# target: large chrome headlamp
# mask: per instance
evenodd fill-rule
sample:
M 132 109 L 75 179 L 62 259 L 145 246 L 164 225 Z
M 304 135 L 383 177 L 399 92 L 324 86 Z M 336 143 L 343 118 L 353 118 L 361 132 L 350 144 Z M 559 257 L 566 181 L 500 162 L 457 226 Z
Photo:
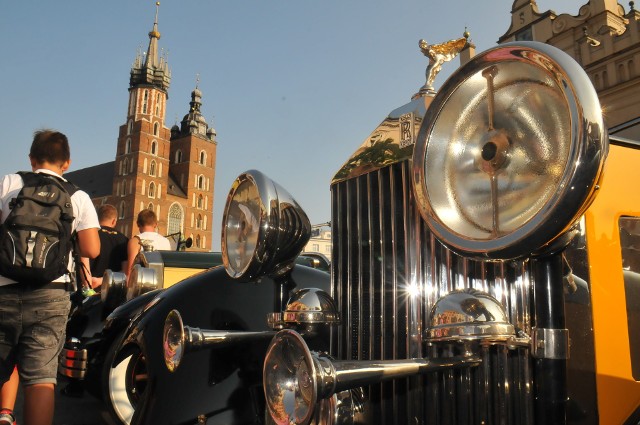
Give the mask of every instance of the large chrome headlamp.
M 608 147 L 608 140 L 597 95 L 586 73 L 571 57 L 553 46 L 535 42 L 519 42 L 505 44 L 481 53 L 450 77 L 435 97 L 426 113 L 414 151 L 413 184 L 420 211 L 430 228 L 445 244 L 462 254 L 479 258 L 500 259 L 518 258 L 540 250 L 566 233 L 589 206 L 597 189 Z
M 293 266 L 295 259 L 309 239 L 311 228 L 307 215 L 286 190 L 257 170 L 250 170 L 240 175 L 234 182 L 228 195 L 223 217 L 222 234 L 222 255 L 225 268 L 231 277 L 243 280 L 251 280 L 264 275 L 279 276 L 290 270 Z

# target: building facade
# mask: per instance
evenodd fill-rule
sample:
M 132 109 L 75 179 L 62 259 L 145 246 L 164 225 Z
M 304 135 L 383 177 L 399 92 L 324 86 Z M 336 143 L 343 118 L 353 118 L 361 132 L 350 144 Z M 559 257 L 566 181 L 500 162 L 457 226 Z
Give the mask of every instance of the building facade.
M 615 0 L 590 0 L 581 7 L 577 15 L 562 14 L 556 15 L 554 11 L 539 12 L 535 0 L 515 0 L 512 6 L 510 26 L 506 33 L 499 38 L 498 43 L 520 40 L 531 40 L 543 42 L 555 46 L 570 55 L 585 69 L 597 91 L 610 133 L 636 140 L 640 139 L 640 12 L 635 10 L 633 1 L 629 2 L 628 10 Z
M 171 74 L 166 58 L 159 54 L 158 10 L 152 29 L 149 33 L 149 44 L 146 54 L 138 52 L 130 72 L 130 80 L 126 122 L 119 127 L 115 161 L 65 174 L 67 178 L 89 193 L 96 206 L 107 203 L 114 205 L 119 212 L 118 229 L 128 236 L 135 235 L 138 231 L 136 224 L 137 214 L 144 209 L 152 209 L 158 217 L 158 233 L 172 236 L 173 240 L 191 237 L 193 241 L 192 250 L 207 251 L 211 248 L 211 225 L 213 213 L 214 185 L 217 143 L 215 130 L 209 126 L 201 112 L 202 94 L 197 86 L 192 92 L 188 111 L 180 123 L 169 128 L 165 125 L 166 111 Z

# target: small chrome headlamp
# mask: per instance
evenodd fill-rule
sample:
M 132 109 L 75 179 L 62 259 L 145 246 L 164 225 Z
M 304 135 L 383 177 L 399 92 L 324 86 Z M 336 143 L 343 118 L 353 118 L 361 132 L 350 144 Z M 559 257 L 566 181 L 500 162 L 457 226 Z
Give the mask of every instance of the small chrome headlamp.
M 172 310 L 165 319 L 162 344 L 165 363 L 169 371 L 174 372 L 179 366 L 185 351 L 185 334 L 182 319 L 178 311 Z
M 223 218 L 221 247 L 223 263 L 227 272 L 231 277 L 242 280 L 253 280 L 265 275 L 279 276 L 291 270 L 296 258 L 310 238 L 311 227 L 307 215 L 286 190 L 257 170 L 250 170 L 240 175 L 234 182 L 228 195 Z
M 147 292 L 157 289 L 159 286 L 156 270 L 145 267 L 139 264 L 134 265 L 129 278 L 129 285 L 126 298 L 128 301 Z
M 294 331 L 282 330 L 274 338 L 266 354 L 263 372 L 263 383 L 265 392 L 266 402 L 270 415 L 277 424 L 308 424 L 314 415 L 316 402 L 318 399 L 316 378 L 317 374 L 315 362 L 303 338 Z
M 429 326 L 426 330 L 426 339 L 431 342 L 455 340 L 489 340 L 496 341 L 513 339 L 516 335 L 514 327 L 508 320 L 506 312 L 501 304 L 493 297 L 486 293 L 472 289 L 466 289 L 451 292 L 439 299 L 432 308 L 429 322 Z
M 104 273 L 100 292 L 102 301 L 107 309 L 112 310 L 121 304 L 125 300 L 127 291 L 126 286 L 127 282 L 127 278 L 125 274 L 121 272 L 114 272 L 108 268 Z

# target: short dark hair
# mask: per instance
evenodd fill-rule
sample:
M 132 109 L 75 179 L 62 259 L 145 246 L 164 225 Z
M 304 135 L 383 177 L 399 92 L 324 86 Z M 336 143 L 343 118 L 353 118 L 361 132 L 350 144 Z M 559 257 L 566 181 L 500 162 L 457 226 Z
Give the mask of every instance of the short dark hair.
M 29 157 L 39 163 L 47 162 L 53 164 L 60 164 L 70 160 L 70 150 L 67 137 L 62 133 L 54 130 L 46 129 L 35 131 L 29 155 Z
M 137 221 L 136 222 L 139 227 L 153 225 L 157 225 L 157 218 L 155 213 L 151 210 L 147 209 L 142 209 L 139 213 L 137 217 Z
M 107 220 L 111 220 L 117 218 L 117 211 L 115 207 L 113 205 L 109 204 L 104 204 L 99 207 L 97 211 L 98 218 L 100 222 Z

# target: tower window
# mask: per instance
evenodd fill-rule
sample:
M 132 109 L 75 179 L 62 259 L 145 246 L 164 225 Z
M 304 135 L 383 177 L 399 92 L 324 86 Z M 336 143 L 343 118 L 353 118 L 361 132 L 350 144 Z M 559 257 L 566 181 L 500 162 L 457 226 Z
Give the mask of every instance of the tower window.
M 201 174 L 200 176 L 198 176 L 197 184 L 197 188 L 200 189 L 204 189 L 204 178 Z
M 125 154 L 127 154 L 131 152 L 131 140 L 129 137 L 126 141 L 125 148 Z
M 152 155 L 156 155 L 157 149 L 157 142 L 154 140 L 153 142 L 152 140 L 150 152 Z
M 119 218 L 122 219 L 125 217 L 125 203 L 123 200 L 120 204 L 119 213 Z
M 197 229 L 201 229 L 202 227 L 202 215 L 198 214 L 196 222 L 196 227 Z
M 200 235 L 197 235 L 196 238 L 196 247 L 199 248 L 201 247 Z
M 153 198 L 155 197 L 155 186 L 154 182 L 150 182 L 149 184 L 148 193 L 148 197 Z
M 153 132 L 154 136 L 158 136 L 159 130 L 159 123 L 156 122 L 154 125 L 154 128 Z
M 123 175 L 127 175 L 128 173 L 129 165 L 128 158 L 125 158 L 123 162 Z
M 149 171 L 149 175 L 151 176 L 155 176 L 156 174 L 156 164 L 155 160 L 152 160 L 150 164 Z
M 182 152 L 179 148 L 175 153 L 175 163 L 179 163 L 182 162 Z
M 203 199 L 202 195 L 199 195 L 197 201 L 197 207 L 198 209 L 202 209 L 203 207 Z
M 160 116 L 161 99 L 161 95 L 159 92 L 156 97 L 156 103 L 155 114 L 156 116 Z
M 131 134 L 133 129 L 133 121 L 131 120 L 129 120 L 127 127 L 127 135 Z
M 206 154 L 204 150 L 200 152 L 200 159 L 199 163 L 202 165 L 205 165 L 206 163 Z
M 143 99 L 143 113 L 146 114 L 148 109 L 148 90 L 144 90 Z

